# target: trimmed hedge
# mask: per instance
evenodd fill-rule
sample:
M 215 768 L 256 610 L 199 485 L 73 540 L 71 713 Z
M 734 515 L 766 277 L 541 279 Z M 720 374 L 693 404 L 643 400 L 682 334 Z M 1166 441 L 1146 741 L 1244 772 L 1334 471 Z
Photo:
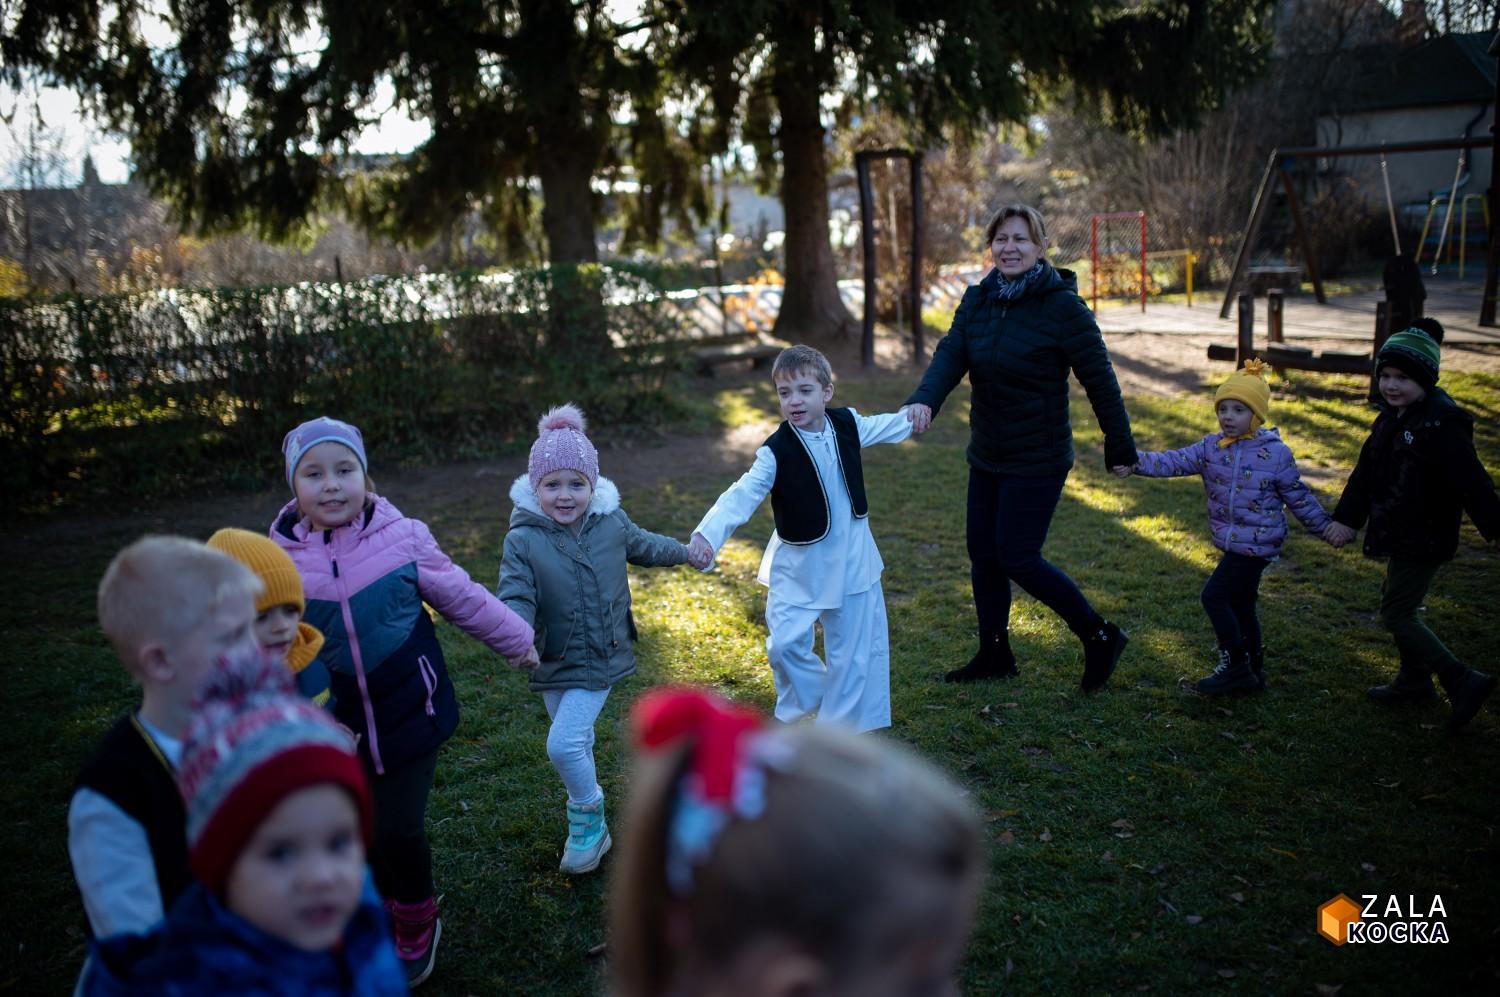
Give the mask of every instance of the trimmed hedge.
M 690 344 L 680 318 L 649 269 L 591 265 L 536 268 L 504 274 L 446 274 L 246 289 L 170 290 L 97 298 L 64 296 L 43 300 L 0 300 L 0 348 L 5 404 L 0 415 L 0 481 L 6 507 L 34 510 L 89 500 L 140 500 L 215 488 L 249 487 L 275 478 L 281 436 L 297 422 L 323 413 L 358 424 L 381 461 L 454 459 L 495 452 L 510 437 L 529 437 L 541 409 L 564 400 L 576 400 L 599 424 L 659 420 L 669 408 L 665 384 Z

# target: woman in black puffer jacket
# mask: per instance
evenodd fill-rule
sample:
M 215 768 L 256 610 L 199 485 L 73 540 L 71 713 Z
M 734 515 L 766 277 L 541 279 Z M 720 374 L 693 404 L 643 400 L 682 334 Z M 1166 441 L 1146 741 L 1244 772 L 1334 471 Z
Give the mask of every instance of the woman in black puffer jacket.
M 907 399 L 915 431 L 924 431 L 948 394 L 967 373 L 972 389 L 967 528 L 967 541 L 981 644 L 970 663 L 946 674 L 947 682 L 1010 677 L 1018 670 L 1007 639 L 1011 580 L 1058 613 L 1085 645 L 1084 691 L 1096 690 L 1108 680 L 1128 639 L 1123 630 L 1099 616 L 1070 577 L 1042 557 L 1041 548 L 1074 458 L 1068 406 L 1070 370 L 1081 381 L 1105 435 L 1105 466 L 1134 466 L 1136 453 L 1128 418 L 1102 336 L 1069 271 L 1056 269 L 1044 258 L 1046 235 L 1042 216 L 1028 205 L 1012 204 L 998 210 L 985 230 L 995 266 L 978 285 L 969 287 L 917 390 Z

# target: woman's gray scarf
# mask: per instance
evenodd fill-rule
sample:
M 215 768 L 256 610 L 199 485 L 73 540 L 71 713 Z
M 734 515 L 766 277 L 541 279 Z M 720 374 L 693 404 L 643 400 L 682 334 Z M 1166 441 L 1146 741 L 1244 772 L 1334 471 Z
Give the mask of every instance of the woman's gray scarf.
M 1040 259 L 1031 269 L 1013 279 L 1008 279 L 997 267 L 994 272 L 996 280 L 991 290 L 992 297 L 997 301 L 1006 302 L 1016 300 L 1023 296 L 1028 289 L 1041 276 L 1046 262 Z

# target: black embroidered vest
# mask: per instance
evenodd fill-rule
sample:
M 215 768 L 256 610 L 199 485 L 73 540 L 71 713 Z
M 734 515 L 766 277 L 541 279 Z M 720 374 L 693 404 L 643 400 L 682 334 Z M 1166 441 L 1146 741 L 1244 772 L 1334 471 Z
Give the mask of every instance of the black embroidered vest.
M 76 785 L 106 797 L 143 828 L 147 837 L 164 911 L 192 884 L 186 838 L 186 810 L 172 770 L 132 715 L 115 723 L 83 768 Z
M 807 446 L 794 427 L 785 421 L 764 443 L 772 452 L 777 462 L 776 478 L 770 493 L 776 531 L 782 542 L 797 545 L 816 543 L 826 537 L 831 526 L 829 495 Z M 869 514 L 863 480 L 858 429 L 853 411 L 847 408 L 825 409 L 825 416 L 835 433 L 837 455 L 854 518 L 864 518 Z

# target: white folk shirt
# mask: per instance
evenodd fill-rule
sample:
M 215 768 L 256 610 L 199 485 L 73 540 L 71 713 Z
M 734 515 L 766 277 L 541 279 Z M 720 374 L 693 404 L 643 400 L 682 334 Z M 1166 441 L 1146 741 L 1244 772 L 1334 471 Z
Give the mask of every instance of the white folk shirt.
M 846 596 L 867 591 L 879 581 L 884 566 L 870 530 L 868 517 L 855 519 L 836 449 L 835 429 L 825 416 L 824 431 L 815 433 L 793 427 L 810 453 L 827 495 L 830 520 L 827 536 L 812 545 L 785 544 L 773 530 L 759 567 L 758 582 L 771 588 L 775 598 L 803 608 L 830 609 L 841 607 Z M 716 501 L 696 529 L 717 552 L 736 529 L 750 518 L 770 493 L 776 477 L 777 461 L 771 450 L 764 445 L 757 450 L 752 467 Z M 898 443 L 911 436 L 911 424 L 902 411 L 865 418 L 852 409 L 862 449 L 882 443 Z

